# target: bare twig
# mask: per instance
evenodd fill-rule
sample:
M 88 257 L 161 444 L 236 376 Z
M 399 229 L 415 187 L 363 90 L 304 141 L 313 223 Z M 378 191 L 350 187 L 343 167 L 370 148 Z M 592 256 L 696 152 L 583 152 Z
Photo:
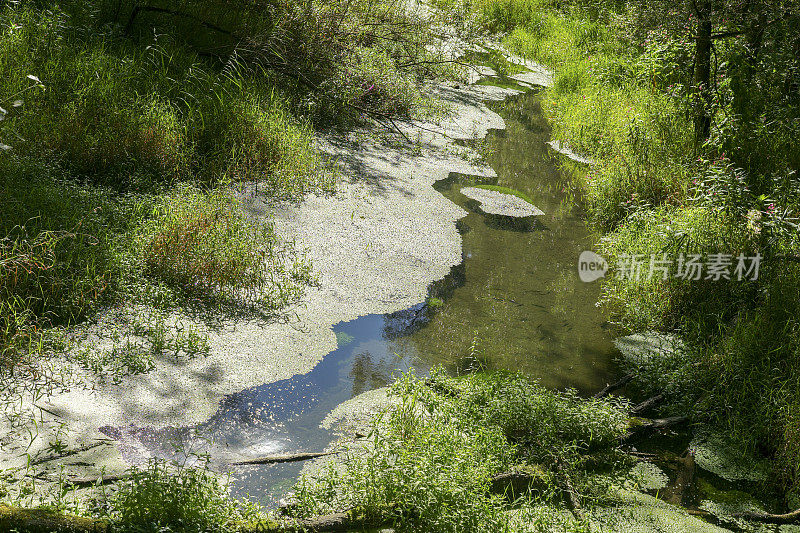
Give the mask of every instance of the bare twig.
M 232 462 L 231 465 L 253 465 L 268 464 L 283 463 L 301 461 L 332 455 L 334 455 L 339 452 L 299 452 L 299 453 L 275 455 L 265 456 L 253 459 Z
M 599 399 L 603 398 L 607 396 L 611 393 L 625 386 L 635 377 L 633 373 L 629 373 L 618 380 L 618 381 L 608 385 L 600 391 L 593 396 L 594 399 Z

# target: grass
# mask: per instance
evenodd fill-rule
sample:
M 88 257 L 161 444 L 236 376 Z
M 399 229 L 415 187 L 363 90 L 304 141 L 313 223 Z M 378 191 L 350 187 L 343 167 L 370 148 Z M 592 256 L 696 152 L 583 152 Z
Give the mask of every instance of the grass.
M 277 309 L 295 300 L 302 294 L 304 285 L 312 281 L 310 265 L 300 257 L 288 257 L 293 251 L 288 243 L 281 243 L 270 225 L 247 218 L 232 193 L 224 189 L 217 189 L 207 194 L 192 188 L 182 188 L 163 200 L 155 209 L 153 214 L 141 227 L 135 241 L 135 247 L 142 258 L 144 276 L 157 279 L 188 296 L 197 298 L 216 299 L 260 305 L 263 309 Z
M 134 468 L 130 478 L 123 483 L 112 499 L 110 512 L 117 530 L 128 532 L 186 532 L 221 533 L 235 530 L 238 525 L 257 516 L 257 511 L 253 508 L 240 505 L 228 498 L 226 483 L 210 472 L 200 468 L 170 468 L 164 462 L 152 461 L 144 468 Z
M 54 387 L 47 379 L 57 375 L 63 389 L 77 379 L 118 382 L 128 375 L 149 372 L 161 361 L 179 362 L 210 353 L 207 331 L 197 320 L 244 313 L 270 319 L 298 300 L 314 278 L 311 264 L 292 242 L 279 238 L 268 219 L 248 213 L 238 197 L 246 191 L 269 201 L 298 201 L 310 193 L 333 193 L 337 176 L 316 148 L 320 128 L 348 127 L 378 116 L 381 120 L 443 112 L 421 88 L 426 81 L 460 76 L 457 66 L 442 62 L 429 46 L 435 38 L 430 24 L 392 0 L 290 3 L 183 2 L 158 11 L 134 1 L 104 1 L 88 4 L 69 0 L 58 4 L 37 2 L 9 3 L 0 7 L 0 388 L 4 414 L 12 424 L 25 425 L 24 399 L 38 400 Z M 116 495 L 114 520 L 125 530 L 222 531 L 243 516 L 210 474 L 155 465 L 135 473 Z M 37 491 L 35 478 L 24 478 L 19 490 L 32 498 Z
M 679 333 L 689 343 L 689 353 L 671 368 L 640 369 L 652 380 L 651 390 L 668 390 L 682 408 L 690 408 L 698 419 L 713 420 L 749 449 L 772 456 L 777 480 L 785 490 L 798 486 L 799 439 L 795 412 L 800 401 L 796 381 L 799 369 L 796 327 L 800 313 L 794 300 L 797 264 L 777 257 L 797 255 L 797 204 L 791 183 L 798 151 L 787 144 L 797 123 L 797 106 L 787 100 L 776 78 L 779 67 L 758 74 L 747 70 L 742 40 L 730 39 L 716 43 L 720 61 L 713 105 L 714 123 L 709 141 L 695 147 L 689 111 L 693 44 L 690 27 L 672 27 L 662 17 L 646 21 L 630 3 L 592 5 L 582 2 L 560 3 L 536 0 L 480 0 L 465 5 L 491 31 L 502 32 L 502 42 L 510 50 L 555 69 L 555 85 L 542 94 L 542 106 L 553 127 L 553 135 L 598 162 L 588 172 L 572 172 L 574 185 L 592 223 L 602 234 L 599 249 L 613 266 L 628 254 L 660 255 L 727 253 L 765 256 L 759 279 L 741 282 L 606 278 L 602 302 L 623 331 L 659 330 Z M 781 65 L 783 50 L 764 51 L 764 58 Z
M 78 324 L 110 303 L 128 300 L 168 307 L 181 303 L 234 301 L 271 312 L 296 299 L 310 279 L 310 267 L 291 245 L 276 238 L 269 224 L 248 219 L 228 189 L 242 183 L 270 198 L 296 200 L 311 192 L 333 192 L 336 177 L 315 148 L 315 126 L 346 125 L 373 112 L 387 117 L 414 113 L 430 104 L 418 88 L 423 78 L 452 75 L 453 67 L 438 63 L 425 48 L 429 35 L 417 19 L 391 3 L 366 0 L 345 5 L 310 2 L 307 14 L 279 1 L 272 6 L 273 19 L 248 7 L 216 2 L 178 6 L 175 14 L 136 10 L 133 2 L 102 2 L 91 8 L 72 1 L 45 9 L 32 4 L 2 6 L 0 10 L 0 157 L 3 218 L 0 222 L 0 286 L 3 316 L 0 326 L 0 352 L 7 368 L 49 327 Z
M 515 527 L 508 511 L 526 504 L 545 504 L 557 509 L 562 505 L 555 464 L 559 461 L 570 469 L 582 464 L 586 451 L 612 443 L 627 427 L 627 416 L 621 406 L 611 401 L 582 401 L 572 392 L 551 392 L 520 375 L 499 373 L 470 375 L 460 378 L 449 378 L 436 371 L 428 382 L 407 374 L 394 384 L 393 391 L 398 397 L 397 405 L 375 419 L 370 434 L 368 452 L 349 454 L 342 468 L 333 467 L 312 479 L 306 477 L 297 488 L 295 495 L 298 514 L 306 516 L 350 507 L 369 519 L 389 519 L 390 525 L 401 531 L 508 531 Z M 490 494 L 491 477 L 514 468 L 530 471 L 540 480 L 533 492 L 521 494 L 514 504 L 501 494 Z

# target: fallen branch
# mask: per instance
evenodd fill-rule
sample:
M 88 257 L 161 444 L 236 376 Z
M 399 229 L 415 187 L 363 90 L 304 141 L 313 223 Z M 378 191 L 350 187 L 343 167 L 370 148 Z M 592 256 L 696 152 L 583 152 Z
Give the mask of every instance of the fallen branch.
M 746 512 L 736 513 L 726 516 L 739 519 L 772 524 L 800 524 L 800 509 L 784 514 L 778 514 L 751 512 Z M 686 513 L 692 516 L 698 516 L 715 523 L 721 523 L 720 517 L 725 519 L 726 515 L 718 516 L 708 511 L 701 509 L 685 509 Z
M 335 454 L 339 452 L 299 452 L 299 453 L 275 455 L 265 456 L 252 459 L 233 462 L 230 464 L 235 465 L 249 465 L 270 464 L 302 461 Z
M 635 406 L 630 410 L 630 414 L 634 415 L 642 413 L 647 411 L 664 400 L 664 394 L 658 394 L 640 403 Z
M 600 399 L 604 398 L 613 392 L 623 387 L 629 383 L 635 376 L 634 374 L 630 373 L 621 378 L 616 382 L 608 385 L 600 391 L 593 396 L 594 399 Z
M 359 530 L 363 528 L 377 528 L 387 523 L 387 519 L 377 520 L 367 520 L 363 518 L 354 516 L 352 512 L 345 513 L 336 513 L 317 517 L 310 519 L 301 520 L 287 529 L 290 531 L 298 531 L 319 533 L 340 532 Z
M 660 429 L 665 429 L 686 423 L 689 419 L 687 416 L 675 416 L 671 417 L 658 419 L 648 419 L 633 417 L 629 420 L 629 432 L 619 440 L 623 443 L 625 443 Z
M 129 478 L 131 474 L 125 473 L 126 474 L 107 475 L 97 476 L 99 475 L 91 476 L 83 476 L 69 477 L 66 479 L 66 483 L 76 486 L 88 486 L 100 484 L 100 485 L 105 484 L 114 483 Z
M 537 471 L 513 470 L 498 474 L 492 477 L 490 481 L 489 492 L 493 494 L 505 495 L 512 500 L 532 490 L 539 489 L 544 491 L 548 485 L 544 472 Z
M 569 475 L 563 467 L 560 461 L 556 461 L 556 468 L 558 472 L 563 490 L 567 497 L 567 504 L 576 519 L 582 521 L 586 518 L 580 503 L 580 498 L 571 483 Z
M 106 444 L 110 444 L 109 440 L 105 440 L 73 449 L 60 453 L 47 456 L 30 461 L 30 465 L 33 466 L 74 455 L 81 453 Z
M 136 5 L 132 11 L 124 30 L 125 35 L 129 34 L 133 24 L 140 12 L 150 12 L 175 16 L 192 20 L 210 29 L 226 35 L 233 36 L 232 32 L 226 29 L 204 20 L 194 15 L 187 13 L 170 9 L 152 6 Z
M 779 514 L 748 512 L 738 513 L 731 515 L 734 517 L 754 521 L 778 524 L 785 524 L 800 523 L 800 509 L 788 513 Z

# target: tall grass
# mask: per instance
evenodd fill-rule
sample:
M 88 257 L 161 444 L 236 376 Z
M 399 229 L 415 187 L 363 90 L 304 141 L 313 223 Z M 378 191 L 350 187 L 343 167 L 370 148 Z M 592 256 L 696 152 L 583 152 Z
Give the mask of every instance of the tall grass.
M 269 224 L 248 219 L 241 211 L 232 193 L 220 189 L 207 193 L 191 188 L 184 188 L 163 200 L 155 209 L 153 216 L 140 227 L 135 246 L 142 258 L 144 275 L 156 278 L 189 296 L 258 305 L 265 309 L 275 309 L 295 300 L 303 293 L 303 285 L 311 281 L 310 264 L 293 255 L 289 245 L 280 241 Z
M 556 463 L 568 470 L 582 463 L 582 454 L 594 446 L 602 447 L 613 442 L 626 430 L 627 418 L 622 406 L 610 401 L 583 401 L 572 392 L 560 393 L 549 391 L 521 375 L 509 374 L 475 374 L 453 380 L 434 370 L 432 379 L 427 382 L 406 374 L 393 385 L 393 392 L 398 395 L 398 404 L 374 419 L 367 450 L 349 454 L 343 468 L 333 467 L 318 476 L 301 480 L 295 495 L 298 515 L 307 515 L 345 508 L 352 509 L 370 519 L 389 520 L 399 531 L 511 531 L 514 527 L 510 510 L 530 504 L 547 505 L 552 515 L 560 502 Z M 531 491 L 520 491 L 516 500 L 490 491 L 492 476 L 513 468 L 533 472 L 538 479 Z
M 780 69 L 766 69 L 758 80 L 775 79 L 768 89 L 744 77 L 758 73 L 746 64 L 743 40 L 720 41 L 715 124 L 708 144 L 694 146 L 689 103 L 693 53 L 690 27 L 669 27 L 669 21 L 648 18 L 648 7 L 630 3 L 603 3 L 599 12 L 591 2 L 550 3 L 531 0 L 487 0 L 470 4 L 489 29 L 506 32 L 502 42 L 512 50 L 555 69 L 555 85 L 541 95 L 543 107 L 554 128 L 552 135 L 598 161 L 588 170 L 573 175 L 591 222 L 605 233 L 600 242 L 601 253 L 614 265 L 623 257 L 641 253 L 644 257 L 698 253 L 761 254 L 765 257 L 758 281 L 725 281 L 610 277 L 603 286 L 603 301 L 623 330 L 655 329 L 680 333 L 690 346 L 682 359 L 642 369 L 652 381 L 654 390 L 669 390 L 682 406 L 730 431 L 745 446 L 774 456 L 777 475 L 787 486 L 799 484 L 800 439 L 794 414 L 800 397 L 796 382 L 800 368 L 796 329 L 799 313 L 796 295 L 796 263 L 781 256 L 797 254 L 797 213 L 795 168 L 798 150 L 788 147 L 798 112 L 778 80 Z M 771 50 L 766 60 L 785 66 L 785 50 Z

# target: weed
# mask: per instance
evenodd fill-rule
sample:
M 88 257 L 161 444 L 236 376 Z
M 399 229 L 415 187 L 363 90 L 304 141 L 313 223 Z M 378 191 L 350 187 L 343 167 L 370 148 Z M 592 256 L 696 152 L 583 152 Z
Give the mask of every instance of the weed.
M 406 374 L 394 384 L 393 391 L 400 396 L 398 404 L 375 419 L 367 452 L 350 455 L 342 468 L 330 468 L 317 479 L 302 479 L 295 494 L 299 514 L 306 515 L 341 508 L 354 508 L 368 517 L 389 517 L 395 528 L 411 531 L 423 527 L 429 531 L 508 531 L 511 527 L 508 500 L 489 491 L 491 477 L 522 463 L 552 465 L 556 459 L 572 465 L 579 461 L 579 451 L 613 442 L 625 430 L 627 418 L 623 409 L 607 401 L 584 402 L 571 393 L 550 392 L 520 375 L 476 373 L 459 378 L 448 378 L 436 371 L 428 382 Z M 534 492 L 523 494 L 517 502 L 551 502 L 559 500 L 559 492 L 552 477 L 542 472 L 542 485 Z
M 253 508 L 243 508 L 228 498 L 226 485 L 213 474 L 202 468 L 173 468 L 162 462 L 152 460 L 146 468 L 133 468 L 131 476 L 121 486 L 113 498 L 111 514 L 119 530 L 133 532 L 202 532 L 206 533 L 230 531 L 237 523 L 254 514 Z

